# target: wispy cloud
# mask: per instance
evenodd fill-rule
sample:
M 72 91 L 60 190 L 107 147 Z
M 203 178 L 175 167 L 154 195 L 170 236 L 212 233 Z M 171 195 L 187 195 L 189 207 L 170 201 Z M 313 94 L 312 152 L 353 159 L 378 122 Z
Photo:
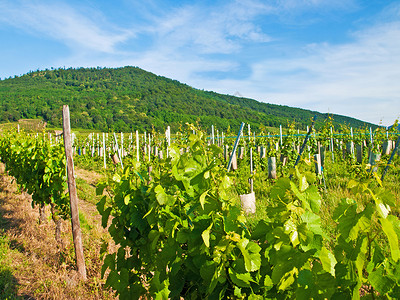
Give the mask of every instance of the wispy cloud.
M 190 49 L 197 54 L 227 54 L 235 52 L 241 49 L 243 41 L 261 42 L 267 42 L 272 39 L 262 31 L 252 20 L 256 12 L 257 5 L 253 5 L 245 6 L 243 3 L 237 2 L 227 4 L 211 6 L 203 6 L 200 4 L 195 4 L 177 8 L 160 15 L 154 16 L 153 20 L 152 32 L 156 37 L 157 42 L 156 46 L 167 45 L 172 48 L 181 49 Z
M 299 10 L 303 11 L 310 9 L 340 9 L 353 7 L 357 5 L 356 1 L 350 0 L 279 0 L 275 2 L 275 6 L 281 10 L 291 10 L 295 9 L 300 14 Z
M 52 62 L 53 66 L 94 66 L 117 67 L 127 65 L 135 65 L 152 72 L 182 81 L 195 87 L 231 94 L 239 91 L 242 95 L 263 101 L 353 116 L 368 121 L 378 123 L 383 115 L 387 117 L 383 122 L 388 124 L 398 117 L 400 112 L 400 88 L 398 81 L 400 74 L 400 5 L 396 3 L 389 6 L 363 28 L 360 22 L 356 31 L 346 33 L 346 42 L 317 42 L 301 46 L 301 39 L 295 47 L 272 27 L 276 24 L 285 28 L 300 24 L 305 28 L 328 15 L 352 13 L 360 8 L 359 0 L 281 0 L 263 1 L 259 0 L 172 2 L 149 0 L 143 3 L 123 1 L 127 12 L 117 12 L 125 18 L 123 25 L 111 22 L 112 18 L 106 12 L 90 6 L 90 1 L 78 5 L 74 2 L 30 1 L 0 1 L 0 22 L 37 36 L 65 44 L 71 50 L 68 57 L 63 56 Z M 271 55 L 269 45 L 280 44 L 279 54 Z M 217 76 L 209 77 L 210 72 L 223 73 L 222 80 Z
M 391 22 L 383 24 L 377 24 L 370 28 L 353 33 L 353 42 L 339 45 L 321 44 L 312 44 L 304 48 L 302 53 L 298 53 L 297 57 L 259 61 L 253 64 L 251 76 L 244 81 L 228 80 L 214 84 L 210 82 L 202 82 L 212 89 L 234 94 L 233 86 L 245 96 L 269 102 L 307 108 L 324 112 L 329 112 L 354 116 L 361 119 L 377 123 L 382 121 L 388 125 L 400 116 L 400 87 L 398 83 L 400 75 L 400 22 Z
M 283 14 L 294 9 L 303 10 L 315 8 L 336 9 L 344 8 L 352 9 L 356 6 L 355 2 L 341 1 L 280 1 L 267 5 L 258 1 L 247 0 L 206 7 L 197 4 L 180 7 L 154 16 L 145 31 L 153 36 L 154 45 L 145 53 L 126 53 L 125 59 L 109 58 L 109 63 L 115 66 L 126 64 L 134 64 L 162 75 L 177 79 L 196 87 L 232 94 L 238 91 L 243 95 L 263 101 L 353 116 L 370 122 L 379 123 L 385 115 L 384 123 L 389 124 L 400 115 L 400 87 L 397 82 L 400 77 L 400 27 L 399 16 L 393 6 L 385 14 L 386 18 L 390 11 L 390 22 L 383 16 L 377 19 L 368 27 L 349 33 L 350 42 L 340 44 L 320 43 L 308 44 L 284 58 L 264 58 L 256 57 L 253 62 L 246 62 L 250 73 L 238 80 L 228 75 L 222 80 L 201 76 L 202 72 L 233 72 L 239 68 L 239 63 L 231 54 L 239 54 L 245 50 L 245 43 L 266 44 L 277 38 L 267 35 L 257 23 L 258 18 L 278 14 Z
M 0 3 L 0 21 L 25 31 L 47 38 L 53 39 L 66 44 L 72 49 L 81 50 L 93 50 L 97 52 L 101 52 L 112 53 L 116 51 L 117 44 L 123 42 L 132 36 L 132 32 L 115 28 L 111 30 L 104 28 L 106 24 L 102 24 L 106 20 L 96 11 L 85 11 L 85 13 L 66 4 L 60 2 L 44 1 L 12 1 Z M 90 17 L 92 14 L 96 19 Z

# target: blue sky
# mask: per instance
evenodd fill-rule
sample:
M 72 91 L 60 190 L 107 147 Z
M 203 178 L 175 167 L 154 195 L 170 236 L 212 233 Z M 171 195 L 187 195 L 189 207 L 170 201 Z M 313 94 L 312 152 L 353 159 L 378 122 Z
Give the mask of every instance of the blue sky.
M 94 1 L 90 0 L 70 1 L 0 0 L 0 78 L 24 74 L 32 70 L 63 67 L 117 67 L 129 65 L 137 66 L 153 73 L 178 80 L 196 88 L 252 98 L 260 101 L 350 116 L 377 124 L 389 125 L 400 117 L 400 1 L 360 0 L 242 0 L 238 1 L 208 0 L 148 0 Z

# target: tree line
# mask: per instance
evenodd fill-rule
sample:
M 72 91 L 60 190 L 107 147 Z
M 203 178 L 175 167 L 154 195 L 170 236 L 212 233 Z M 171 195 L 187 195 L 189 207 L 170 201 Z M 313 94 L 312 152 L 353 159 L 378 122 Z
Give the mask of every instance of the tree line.
M 208 128 L 214 125 L 222 129 L 239 126 L 241 122 L 248 122 L 254 129 L 261 125 L 275 127 L 295 121 L 300 128 L 307 128 L 313 115 L 318 114 L 317 126 L 322 124 L 328 115 L 298 108 L 259 102 L 255 100 L 196 89 L 172 79 L 156 75 L 136 67 L 127 67 L 119 68 L 66 68 L 39 70 L 30 72 L 21 76 L 0 80 L 0 123 L 17 121 L 21 119 L 41 119 L 54 127 L 62 127 L 61 106 L 67 104 L 71 108 L 71 127 L 107 131 L 156 130 L 163 130 L 167 124 L 173 129 L 177 129 L 186 122 L 195 123 L 204 128 Z M 376 126 L 356 119 L 337 115 L 332 115 L 336 123 L 345 123 L 352 127 Z

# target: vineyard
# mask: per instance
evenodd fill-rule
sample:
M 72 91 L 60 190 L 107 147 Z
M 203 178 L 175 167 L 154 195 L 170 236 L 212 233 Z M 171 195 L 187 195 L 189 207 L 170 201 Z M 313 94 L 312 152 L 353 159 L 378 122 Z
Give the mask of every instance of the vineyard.
M 99 271 L 105 282 L 96 288 L 110 291 L 123 299 L 400 299 L 400 187 L 399 183 L 400 137 L 396 124 L 388 131 L 384 128 L 371 129 L 335 128 L 328 118 L 322 128 L 314 128 L 312 122 L 306 132 L 300 132 L 293 123 L 277 134 L 267 133 L 265 128 L 255 131 L 243 125 L 231 132 L 223 132 L 213 127 L 207 132 L 189 124 L 173 134 L 169 128 L 164 133 L 150 132 L 71 134 L 75 166 L 101 175 L 96 187 L 97 196 L 93 196 L 102 225 L 110 236 L 108 240 L 93 242 L 99 254 Z M 11 129 L 0 136 L 0 156 L 8 175 L 13 176 L 21 192 L 31 195 L 31 205 L 38 210 L 41 223 L 45 220 L 45 208 L 49 207 L 56 231 L 56 241 L 61 239 L 60 220 L 69 219 L 71 211 L 67 186 L 67 164 L 62 133 L 34 132 Z M 99 299 L 109 294 L 99 293 Z

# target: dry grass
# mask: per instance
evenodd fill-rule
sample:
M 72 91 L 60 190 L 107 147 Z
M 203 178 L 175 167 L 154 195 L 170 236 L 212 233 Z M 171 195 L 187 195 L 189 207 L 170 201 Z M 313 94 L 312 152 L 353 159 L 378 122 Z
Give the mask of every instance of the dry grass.
M 8 285 L 14 285 L 14 291 L 8 298 L 19 297 L 26 299 L 113 299 L 113 293 L 103 288 L 104 281 L 100 277 L 101 263 L 99 251 L 102 239 L 111 239 L 102 227 L 98 218 L 92 218 L 94 206 L 88 203 L 82 203 L 80 208 L 83 220 L 82 229 L 88 278 L 86 282 L 79 280 L 75 267 L 74 249 L 73 247 L 70 222 L 63 221 L 62 243 L 57 243 L 54 236 L 55 230 L 54 222 L 50 219 L 44 224 L 38 225 L 38 209 L 32 209 L 30 196 L 23 193 L 19 193 L 15 184 L 11 184 L 12 178 L 3 174 L 0 178 L 0 236 L 6 237 L 8 248 L 6 257 L 0 257 L 0 263 L 6 265 L 11 274 Z M 4 171 L 5 167 L 1 166 L 0 173 Z M 1 290 L 0 299 L 3 299 Z M 4 275 L 1 271 L 0 277 Z
M 95 187 L 98 181 L 102 179 L 103 179 L 104 175 L 99 174 L 95 172 L 77 168 L 75 168 L 74 171 L 76 176 L 86 181 L 86 182 L 94 187 Z

